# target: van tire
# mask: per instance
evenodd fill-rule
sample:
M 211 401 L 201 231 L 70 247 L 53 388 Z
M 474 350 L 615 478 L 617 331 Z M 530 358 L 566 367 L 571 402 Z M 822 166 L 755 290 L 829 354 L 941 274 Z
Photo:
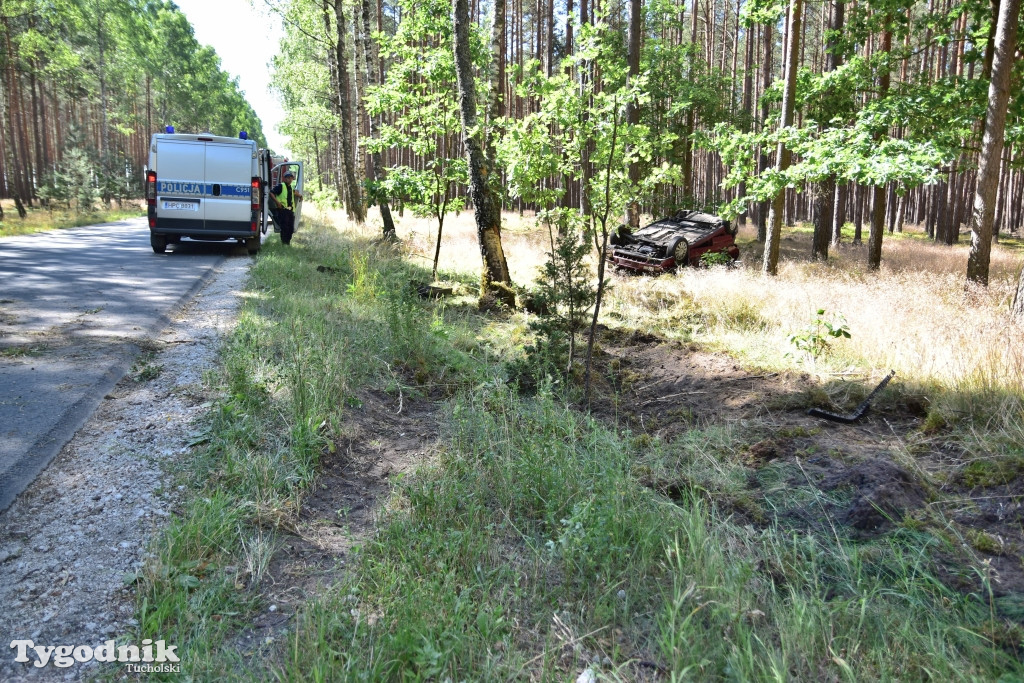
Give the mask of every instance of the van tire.
M 151 245 L 154 253 L 163 253 L 166 251 L 167 241 L 167 236 L 151 233 Z
M 244 241 L 249 254 L 252 255 L 256 255 L 260 250 L 260 238 L 258 237 L 248 238 Z

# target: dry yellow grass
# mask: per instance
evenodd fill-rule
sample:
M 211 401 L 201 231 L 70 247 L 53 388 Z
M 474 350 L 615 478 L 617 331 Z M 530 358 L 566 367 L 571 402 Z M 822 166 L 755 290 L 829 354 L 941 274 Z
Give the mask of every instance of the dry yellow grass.
M 760 250 L 753 244 L 744 249 L 744 269 L 685 270 L 671 277 L 620 279 L 610 313 L 617 311 L 626 324 L 639 325 L 652 314 L 655 321 L 681 319 L 697 326 L 690 335 L 765 367 L 798 363 L 789 336 L 809 326 L 819 309 L 826 309 L 826 320 L 842 315 L 853 338 L 833 343 L 833 353 L 815 368 L 822 372 L 855 371 L 879 375 L 893 368 L 904 382 L 949 391 L 938 410 L 948 413 L 941 419 L 955 419 L 957 414 L 999 409 L 998 422 L 1019 424 L 1024 393 L 1024 351 L 1020 343 L 1024 326 L 1010 319 L 1007 309 L 1014 291 L 1021 256 L 999 245 L 993 249 L 992 278 L 989 288 L 964 287 L 968 246 L 945 247 L 913 239 L 890 239 L 884 243 L 882 269 L 876 273 L 867 272 L 865 247 L 844 246 L 827 265 L 807 262 L 808 241 L 798 239 L 787 244 L 796 248 L 801 260 L 782 260 L 777 278 L 767 278 L 760 273 Z M 669 324 L 663 332 L 680 332 Z
M 145 215 L 144 206 L 140 200 L 126 200 L 120 209 L 115 203 L 113 208 L 103 209 L 98 201 L 96 211 L 78 213 L 55 204 L 52 211 L 35 207 L 28 210 L 27 216 L 23 219 L 18 216 L 14 200 L 6 199 L 0 202 L 4 215 L 0 223 L 0 237 L 16 235 L 26 235 L 51 230 L 88 225 L 119 220 L 130 217 Z
M 530 283 L 537 275 L 537 269 L 545 262 L 548 238 L 546 232 L 536 227 L 530 213 L 521 219 L 517 214 L 506 213 L 503 220 L 502 242 L 514 282 L 518 284 Z M 474 280 L 479 276 L 481 260 L 473 214 L 470 209 L 457 214 L 450 214 L 445 219 L 439 263 L 439 278 L 449 274 L 472 274 Z M 433 260 L 437 233 L 437 219 L 416 217 L 409 211 L 402 218 L 393 210 L 397 235 L 408 258 L 416 264 L 430 269 Z M 364 226 L 356 226 L 348 221 L 343 210 L 322 211 L 316 208 L 314 215 L 326 222 L 374 239 L 382 234 L 382 220 L 377 209 L 372 208 Z
M 749 226 L 741 232 L 742 268 L 684 269 L 674 276 L 614 276 L 602 316 L 609 325 L 646 329 L 671 338 L 690 339 L 720 348 L 761 367 L 797 366 L 800 361 L 788 337 L 812 323 L 818 309 L 826 309 L 826 317 L 843 316 L 853 337 L 833 343 L 832 353 L 813 368 L 820 372 L 882 373 L 894 368 L 903 380 L 973 396 L 988 394 L 1024 395 L 1024 325 L 1009 319 L 1008 311 L 1021 261 L 1021 253 L 997 244 L 993 249 L 991 285 L 986 289 L 964 287 L 968 245 L 945 247 L 918 239 L 886 239 L 881 271 L 867 272 L 865 246 L 843 245 L 826 264 L 808 262 L 809 236 L 804 232 L 785 231 L 779 275 L 771 279 L 760 274 L 760 250 Z M 530 285 L 545 260 L 548 242 L 547 231 L 534 225 L 531 215 L 506 214 L 503 242 L 513 279 L 519 285 Z M 479 274 L 480 258 L 471 210 L 446 218 L 439 272 Z M 433 255 L 436 221 L 395 215 L 398 232 L 411 259 L 429 267 Z M 374 214 L 363 229 L 367 234 L 380 233 L 380 218 Z

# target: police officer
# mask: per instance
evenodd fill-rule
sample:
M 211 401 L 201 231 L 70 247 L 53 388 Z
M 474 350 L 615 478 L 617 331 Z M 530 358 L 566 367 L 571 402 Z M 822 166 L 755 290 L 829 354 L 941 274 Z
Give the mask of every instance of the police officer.
M 270 196 L 274 205 L 273 209 L 274 217 L 280 228 L 282 243 L 286 245 L 290 243 L 294 230 L 295 221 L 294 208 L 296 199 L 302 199 L 302 193 L 297 190 L 293 190 L 294 174 L 287 170 L 283 177 L 283 182 L 274 186 L 271 190 Z

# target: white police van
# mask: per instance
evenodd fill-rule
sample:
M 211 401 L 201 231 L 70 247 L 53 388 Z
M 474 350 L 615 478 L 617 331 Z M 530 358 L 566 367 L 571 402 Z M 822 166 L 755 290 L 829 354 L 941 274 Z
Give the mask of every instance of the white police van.
M 258 252 L 270 218 L 267 197 L 271 179 L 281 177 L 287 168 L 295 174 L 294 188 L 302 191 L 302 162 L 279 162 L 243 132 L 237 138 L 200 134 L 178 134 L 168 127 L 168 133 L 152 135 L 146 174 L 146 194 L 151 243 L 154 252 L 163 254 L 168 244 L 178 244 L 182 238 L 217 241 L 235 239 L 246 246 L 251 255 Z M 297 227 L 302 205 L 298 203 L 295 209 Z

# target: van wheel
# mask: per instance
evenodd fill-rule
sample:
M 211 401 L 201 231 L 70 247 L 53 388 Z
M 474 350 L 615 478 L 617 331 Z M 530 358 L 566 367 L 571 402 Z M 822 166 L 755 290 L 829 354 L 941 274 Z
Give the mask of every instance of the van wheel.
M 162 253 L 166 252 L 167 240 L 166 236 L 151 233 L 151 245 L 154 253 Z
M 248 238 L 244 241 L 249 254 L 252 255 L 256 255 L 260 250 L 260 237 L 255 237 L 251 238 Z

